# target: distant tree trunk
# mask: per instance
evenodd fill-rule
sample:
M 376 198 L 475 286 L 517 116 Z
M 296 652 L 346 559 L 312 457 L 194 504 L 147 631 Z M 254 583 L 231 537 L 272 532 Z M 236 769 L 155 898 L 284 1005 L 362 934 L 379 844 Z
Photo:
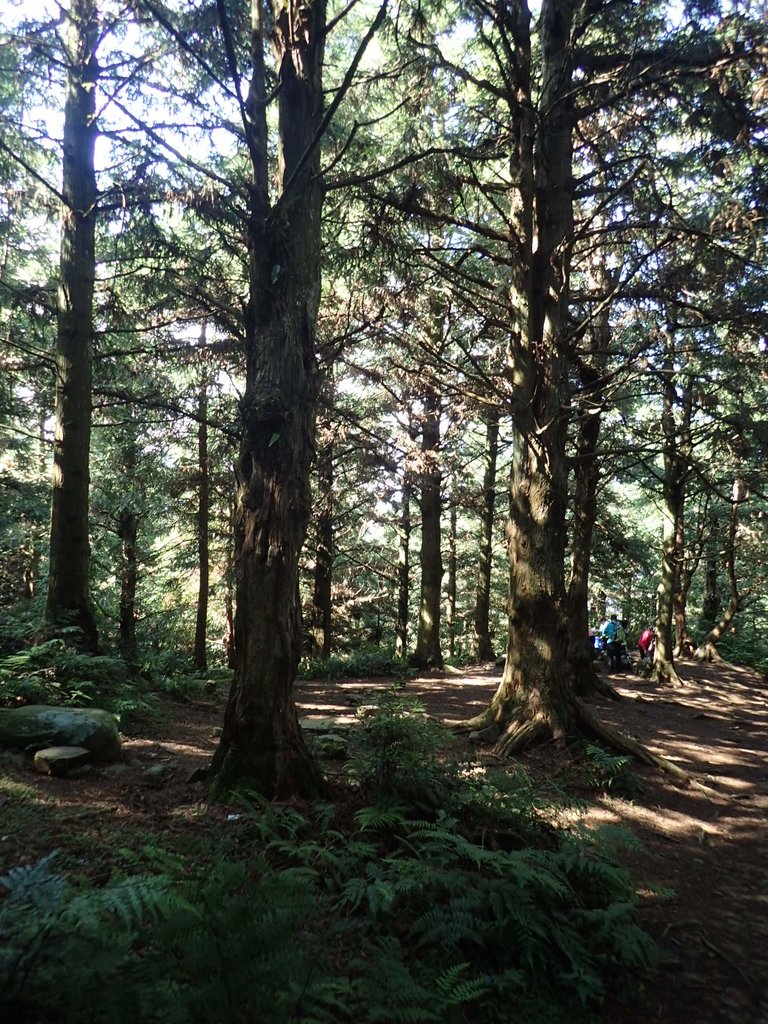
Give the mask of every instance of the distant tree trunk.
M 325 415 L 320 426 L 317 462 L 317 494 L 315 502 L 316 537 L 315 562 L 313 577 L 312 617 L 311 627 L 313 656 L 326 659 L 331 655 L 332 629 L 332 573 L 335 554 L 334 525 L 334 442 L 332 420 L 334 398 L 332 369 L 328 369 L 325 378 L 323 390 Z
M 322 75 L 325 28 L 325 0 L 275 2 L 270 35 L 277 66 L 276 83 L 267 83 L 264 64 L 265 32 L 261 0 L 252 0 L 252 81 L 244 119 L 253 171 L 248 237 L 250 293 L 246 317 L 246 385 L 241 405 L 242 437 L 237 469 L 237 594 L 235 632 L 235 677 L 226 710 L 222 735 L 209 774 L 214 797 L 244 786 L 271 797 L 314 796 L 322 790 L 322 777 L 302 737 L 292 693 L 302 646 L 297 568 L 311 510 L 310 476 L 318 389 L 315 336 L 321 281 L 321 216 L 323 196 L 318 143 L 323 111 Z M 277 95 L 279 199 L 270 205 L 266 109 L 270 93 Z
M 448 567 L 446 598 L 446 623 L 449 651 L 449 656 L 453 658 L 455 654 L 456 628 L 457 576 L 457 496 L 455 492 L 452 496 L 449 516 Z
M 205 672 L 207 668 L 207 632 L 209 585 L 209 529 L 210 507 L 210 485 L 207 418 L 208 412 L 208 382 L 204 373 L 198 395 L 198 492 L 197 537 L 199 580 L 194 647 L 194 667 L 199 672 Z M 204 344 L 205 334 L 204 329 L 200 344 Z
M 420 556 L 421 578 L 418 630 L 414 660 L 418 665 L 442 668 L 443 660 L 440 643 L 441 609 L 441 591 L 443 572 L 441 546 L 442 476 L 439 456 L 441 400 L 434 388 L 428 386 L 424 392 L 421 428 L 421 459 L 419 475 L 419 502 L 421 517 L 421 552 Z
M 122 658 L 130 665 L 135 665 L 137 658 L 136 627 L 136 606 L 138 579 L 138 527 L 139 521 L 134 492 L 138 461 L 135 426 L 131 409 L 128 425 L 129 433 L 122 447 L 122 475 L 128 486 L 127 493 L 118 513 L 117 532 L 121 542 L 119 628 L 119 641 Z
M 89 473 L 92 397 L 93 302 L 95 273 L 95 226 L 97 194 L 94 161 L 97 65 L 95 49 L 98 39 L 98 17 L 94 0 L 73 0 L 66 15 L 68 21 L 66 42 L 67 78 L 63 134 L 63 196 L 56 360 L 56 409 L 49 573 L 45 616 L 49 626 L 74 625 L 80 629 L 85 646 L 95 650 L 99 639 L 89 595 Z
M 591 560 L 592 538 L 597 508 L 597 487 L 599 479 L 599 466 L 597 448 L 600 430 L 600 404 L 595 398 L 595 389 L 598 385 L 599 371 L 584 365 L 581 370 L 582 388 L 579 429 L 574 468 L 574 514 L 571 549 L 571 569 L 567 595 L 568 637 L 568 659 L 575 692 L 584 695 L 594 692 L 598 687 L 598 678 L 593 666 L 593 654 L 589 631 L 589 576 Z
M 718 620 L 718 614 L 722 605 L 722 597 L 719 586 L 719 542 L 717 517 L 710 513 L 708 534 L 705 579 L 705 587 L 702 605 L 702 622 L 711 628 L 715 626 Z
M 680 420 L 677 431 L 678 437 L 676 457 L 679 462 L 680 490 L 679 504 L 676 511 L 673 600 L 674 645 L 673 656 L 678 658 L 684 655 L 687 647 L 690 643 L 690 637 L 687 626 L 687 599 L 694 566 L 695 552 L 689 555 L 685 527 L 687 492 L 686 487 L 692 450 L 691 439 L 691 422 L 693 406 L 693 389 L 688 385 L 684 390 L 680 404 Z
M 129 664 L 135 664 L 137 655 L 136 638 L 136 599 L 138 575 L 137 570 L 137 552 L 138 518 L 131 506 L 121 510 L 118 525 L 118 535 L 121 541 L 121 584 L 119 618 L 120 649 L 123 659 Z
M 567 595 L 568 637 L 568 659 L 575 693 L 587 696 L 596 691 L 616 693 L 601 681 L 594 668 L 593 646 L 589 633 L 589 580 L 594 526 L 597 513 L 597 492 L 600 474 L 597 449 L 600 434 L 602 405 L 601 380 L 611 343 L 608 304 L 602 301 L 594 314 L 587 338 L 587 351 L 575 366 L 580 382 L 578 432 L 574 465 L 574 511 L 571 546 L 571 567 Z M 608 294 L 614 283 L 607 268 L 604 249 L 598 245 L 589 266 L 590 284 L 598 295 Z
M 486 409 L 486 446 L 484 456 L 485 461 L 477 557 L 478 565 L 476 593 L 473 623 L 474 627 L 472 653 L 473 659 L 479 662 L 495 660 L 495 654 L 490 631 L 490 615 L 492 568 L 493 529 L 495 520 L 496 486 L 500 410 L 496 403 Z
M 744 596 L 739 591 L 736 573 L 736 545 L 739 509 L 741 503 L 747 496 L 747 489 L 741 480 L 735 479 L 733 489 L 726 549 L 726 567 L 730 594 L 729 603 L 720 621 L 713 627 L 693 654 L 694 659 L 698 661 L 722 661 L 716 646 L 726 632 L 742 605 Z
M 681 681 L 674 665 L 672 633 L 677 551 L 676 545 L 678 524 L 682 515 L 684 484 L 687 467 L 678 450 L 677 424 L 675 417 L 676 392 L 674 378 L 674 366 L 672 355 L 668 354 L 662 367 L 663 387 L 662 429 L 664 453 L 663 510 L 662 563 L 657 595 L 656 641 L 654 660 L 654 675 L 660 681 L 680 685 Z
M 398 552 L 397 575 L 398 586 L 397 597 L 397 611 L 395 651 L 399 659 L 407 656 L 410 584 L 410 549 L 411 517 L 410 508 L 412 493 L 410 470 L 406 468 L 403 473 L 403 479 L 401 489 L 401 504 L 398 528 Z

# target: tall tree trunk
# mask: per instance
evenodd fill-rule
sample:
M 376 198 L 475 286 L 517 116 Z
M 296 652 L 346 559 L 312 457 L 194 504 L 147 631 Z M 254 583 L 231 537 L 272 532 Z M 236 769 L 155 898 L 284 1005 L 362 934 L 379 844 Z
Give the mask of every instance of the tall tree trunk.
M 493 530 L 495 517 L 497 463 L 498 459 L 499 420 L 500 412 L 498 404 L 493 404 L 486 409 L 486 446 L 484 457 L 485 461 L 478 547 L 478 569 L 473 624 L 474 628 L 472 654 L 475 661 L 490 661 L 496 659 L 490 632 Z
M 674 666 L 672 634 L 677 548 L 676 544 L 678 524 L 682 514 L 685 472 L 686 468 L 678 450 L 678 438 L 675 414 L 676 395 L 674 375 L 674 365 L 670 348 L 662 368 L 663 380 L 662 417 L 661 421 L 664 453 L 662 563 L 657 595 L 656 642 L 654 661 L 654 675 L 659 681 L 680 685 L 681 681 Z
M 681 408 L 676 455 L 679 464 L 676 471 L 680 479 L 680 495 L 676 511 L 673 598 L 674 643 L 673 656 L 677 658 L 682 656 L 690 639 L 687 627 L 687 599 L 692 572 L 687 543 L 685 524 L 686 514 L 686 487 L 692 451 L 691 436 L 691 422 L 693 406 L 693 389 L 689 384 L 684 390 L 680 404 Z
M 609 304 L 602 298 L 592 320 L 587 339 L 587 351 L 576 367 L 580 384 L 578 432 L 574 465 L 574 514 L 571 545 L 571 565 L 567 596 L 567 613 L 569 630 L 568 659 L 575 693 L 586 696 L 596 691 L 615 693 L 600 680 L 594 668 L 594 651 L 589 632 L 589 577 L 591 561 L 593 531 L 597 512 L 597 492 L 600 473 L 597 449 L 600 434 L 602 405 L 601 380 L 610 344 Z M 589 272 L 591 286 L 599 296 L 607 295 L 614 283 L 607 268 L 604 249 L 598 245 L 591 261 Z
M 420 557 L 421 577 L 418 631 L 414 659 L 417 665 L 442 668 L 443 660 L 440 643 L 441 609 L 441 591 L 443 572 L 441 545 L 442 476 L 439 456 L 441 400 L 434 388 L 428 386 L 423 397 L 421 432 L 421 462 L 419 476 L 419 501 L 421 517 L 421 552 Z
M 328 367 L 323 386 L 323 401 L 325 413 L 320 426 L 317 465 L 317 495 L 315 503 L 316 536 L 312 607 L 312 655 L 324 659 L 330 658 L 332 635 L 332 573 L 335 554 L 334 521 L 334 441 L 332 420 L 334 399 L 334 391 L 332 367 Z
M 204 672 L 207 668 L 207 635 L 209 580 L 209 529 L 210 507 L 210 485 L 207 418 L 208 412 L 208 381 L 205 372 L 199 387 L 198 400 L 198 490 L 197 535 L 199 581 L 194 642 L 194 667 L 199 672 Z M 200 343 L 205 344 L 205 328 Z
M 217 796 L 238 787 L 253 788 L 267 796 L 316 795 L 322 788 L 322 777 L 303 739 L 292 694 L 302 646 L 297 567 L 311 509 L 310 477 L 318 389 L 315 338 L 321 281 L 320 243 L 323 193 L 318 144 L 323 112 L 322 70 L 325 29 L 325 0 L 274 2 L 271 38 L 277 64 L 277 86 L 266 86 L 261 0 L 252 0 L 253 72 L 245 123 L 253 172 L 248 230 L 250 293 L 246 316 L 246 386 L 241 406 L 242 437 L 237 469 L 237 599 L 235 629 L 235 676 L 225 715 L 222 736 L 211 766 L 211 792 Z M 278 95 L 278 177 L 281 192 L 274 206 L 269 205 L 266 108 L 269 92 Z
M 565 604 L 564 560 L 566 535 L 567 471 L 566 444 L 568 398 L 568 364 L 565 331 L 573 223 L 571 27 L 574 3 L 561 0 L 543 0 L 539 22 L 542 81 L 537 115 L 534 111 L 531 82 L 530 15 L 527 4 L 520 0 L 507 9 L 509 35 L 516 43 L 515 82 L 508 98 L 512 142 L 510 232 L 514 250 L 511 273 L 510 311 L 512 328 L 509 344 L 510 409 L 515 427 L 509 491 L 510 517 L 508 526 L 509 576 L 509 623 L 506 662 L 501 683 L 481 721 L 502 732 L 496 748 L 498 754 L 507 754 L 542 735 L 562 736 L 571 728 L 573 704 L 567 665 L 568 635 Z
M 455 654 L 456 628 L 457 580 L 457 493 L 452 493 L 449 517 L 448 564 L 448 570 L 446 596 L 446 627 L 448 639 L 449 656 L 453 658 Z
M 571 549 L 571 568 L 567 596 L 567 608 L 569 632 L 568 645 L 568 659 L 576 693 L 586 695 L 598 689 L 598 679 L 593 666 L 593 652 L 589 631 L 589 576 L 591 560 L 592 538 L 597 508 L 597 487 L 599 479 L 599 466 L 597 451 L 600 429 L 600 405 L 595 399 L 594 391 L 599 379 L 598 371 L 584 366 L 582 370 L 582 396 L 580 407 L 579 433 L 574 468 L 574 516 Z
M 95 0 L 72 0 L 67 17 L 66 54 L 67 63 L 63 142 L 63 205 L 57 321 L 55 430 L 49 573 L 45 617 L 50 626 L 73 625 L 79 627 L 86 647 L 97 648 L 97 630 L 89 595 L 89 473 L 92 397 L 93 305 L 95 270 L 96 183 L 94 161 L 97 64 L 95 49 L 98 38 L 98 18 Z
M 397 597 L 397 610 L 395 652 L 399 658 L 407 657 L 410 585 L 410 550 L 412 485 L 410 471 L 406 466 L 403 472 L 400 515 L 398 526 Z

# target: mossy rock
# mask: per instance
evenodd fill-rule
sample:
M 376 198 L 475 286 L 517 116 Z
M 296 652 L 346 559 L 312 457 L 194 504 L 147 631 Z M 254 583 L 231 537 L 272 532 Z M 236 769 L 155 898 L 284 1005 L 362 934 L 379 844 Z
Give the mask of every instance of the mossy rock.
M 117 720 L 113 715 L 103 709 L 79 708 L 65 708 L 42 705 L 29 705 L 23 707 L 8 709 L 0 709 L 0 746 L 11 749 L 21 749 L 31 753 L 44 748 L 58 746 L 81 747 L 87 749 L 94 761 L 110 762 L 118 759 L 122 750 Z

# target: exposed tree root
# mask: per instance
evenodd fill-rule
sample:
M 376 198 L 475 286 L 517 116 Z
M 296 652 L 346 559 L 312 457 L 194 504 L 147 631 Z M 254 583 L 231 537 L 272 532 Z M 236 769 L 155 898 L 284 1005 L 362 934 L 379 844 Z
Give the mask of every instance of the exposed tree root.
M 622 695 L 606 680 L 601 676 L 595 673 L 595 683 L 593 689 L 593 693 L 615 701 L 620 701 L 624 699 Z
M 495 754 L 504 757 L 529 746 L 545 737 L 555 738 L 555 733 L 549 718 L 540 713 L 523 720 L 513 719 L 498 739 L 494 749 Z
M 498 723 L 491 716 L 489 708 L 483 713 L 470 720 L 445 720 L 444 724 L 457 730 L 466 731 L 471 730 L 473 734 L 471 738 L 480 743 L 490 743 L 495 741 L 494 754 L 505 759 L 545 739 L 564 739 L 564 733 L 555 726 L 549 717 L 540 712 L 526 718 L 514 717 L 502 731 Z M 604 743 L 615 751 L 632 755 L 640 762 L 665 773 L 681 783 L 698 789 L 708 795 L 722 797 L 721 793 L 708 786 L 670 760 L 649 750 L 645 745 L 599 719 L 590 709 L 576 698 L 572 705 L 575 726 L 584 734 Z
M 479 732 L 493 726 L 497 727 L 489 706 L 484 711 L 470 719 L 441 719 L 442 723 L 445 727 L 462 732 Z
M 644 745 L 602 721 L 589 709 L 578 700 L 574 705 L 578 724 L 595 739 L 602 740 L 616 750 L 630 754 L 643 763 L 660 769 L 686 783 L 690 781 L 690 775 L 673 762 L 653 753 Z
M 692 656 L 694 661 L 701 662 L 714 663 L 724 665 L 725 661 L 718 651 L 713 643 L 706 641 L 694 651 Z

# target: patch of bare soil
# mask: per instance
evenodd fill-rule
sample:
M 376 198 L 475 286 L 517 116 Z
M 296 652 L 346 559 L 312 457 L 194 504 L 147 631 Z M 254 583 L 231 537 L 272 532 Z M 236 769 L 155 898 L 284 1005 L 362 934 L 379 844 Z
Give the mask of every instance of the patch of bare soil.
M 619 702 L 598 701 L 596 709 L 604 720 L 629 733 L 694 775 L 700 785 L 686 786 L 641 765 L 635 769 L 640 785 L 634 800 L 608 795 L 595 799 L 587 813 L 588 823 L 620 823 L 640 837 L 645 849 L 628 854 L 632 870 L 650 883 L 640 905 L 643 924 L 663 946 L 665 960 L 643 978 L 648 1005 L 642 1010 L 613 1001 L 602 1020 L 616 1024 L 768 1024 L 768 760 L 768 706 L 763 678 L 745 669 L 684 663 L 678 666 L 685 685 L 681 688 L 663 687 L 630 674 L 610 677 L 624 699 Z M 231 808 L 206 805 L 202 786 L 187 781 L 195 769 L 206 766 L 216 746 L 226 696 L 222 691 L 202 700 L 169 705 L 163 724 L 147 736 L 126 737 L 121 763 L 64 779 L 36 775 L 24 760 L 3 754 L 0 764 L 8 795 L 0 796 L 0 872 L 45 854 L 57 845 L 78 855 L 83 874 L 108 877 L 111 849 L 118 841 L 121 824 L 145 831 L 161 845 L 171 837 L 204 830 L 213 820 L 224 823 Z M 499 681 L 493 670 L 430 675 L 407 682 L 403 693 L 420 698 L 430 715 L 438 719 L 469 718 L 486 706 Z M 355 707 L 368 691 L 392 689 L 391 679 L 300 683 L 295 694 L 301 719 L 354 719 Z M 532 751 L 521 762 L 534 776 L 561 770 L 569 754 L 552 744 Z M 21 819 L 8 813 L 21 795 L 34 814 Z M 659 898 L 660 887 L 675 894 Z

